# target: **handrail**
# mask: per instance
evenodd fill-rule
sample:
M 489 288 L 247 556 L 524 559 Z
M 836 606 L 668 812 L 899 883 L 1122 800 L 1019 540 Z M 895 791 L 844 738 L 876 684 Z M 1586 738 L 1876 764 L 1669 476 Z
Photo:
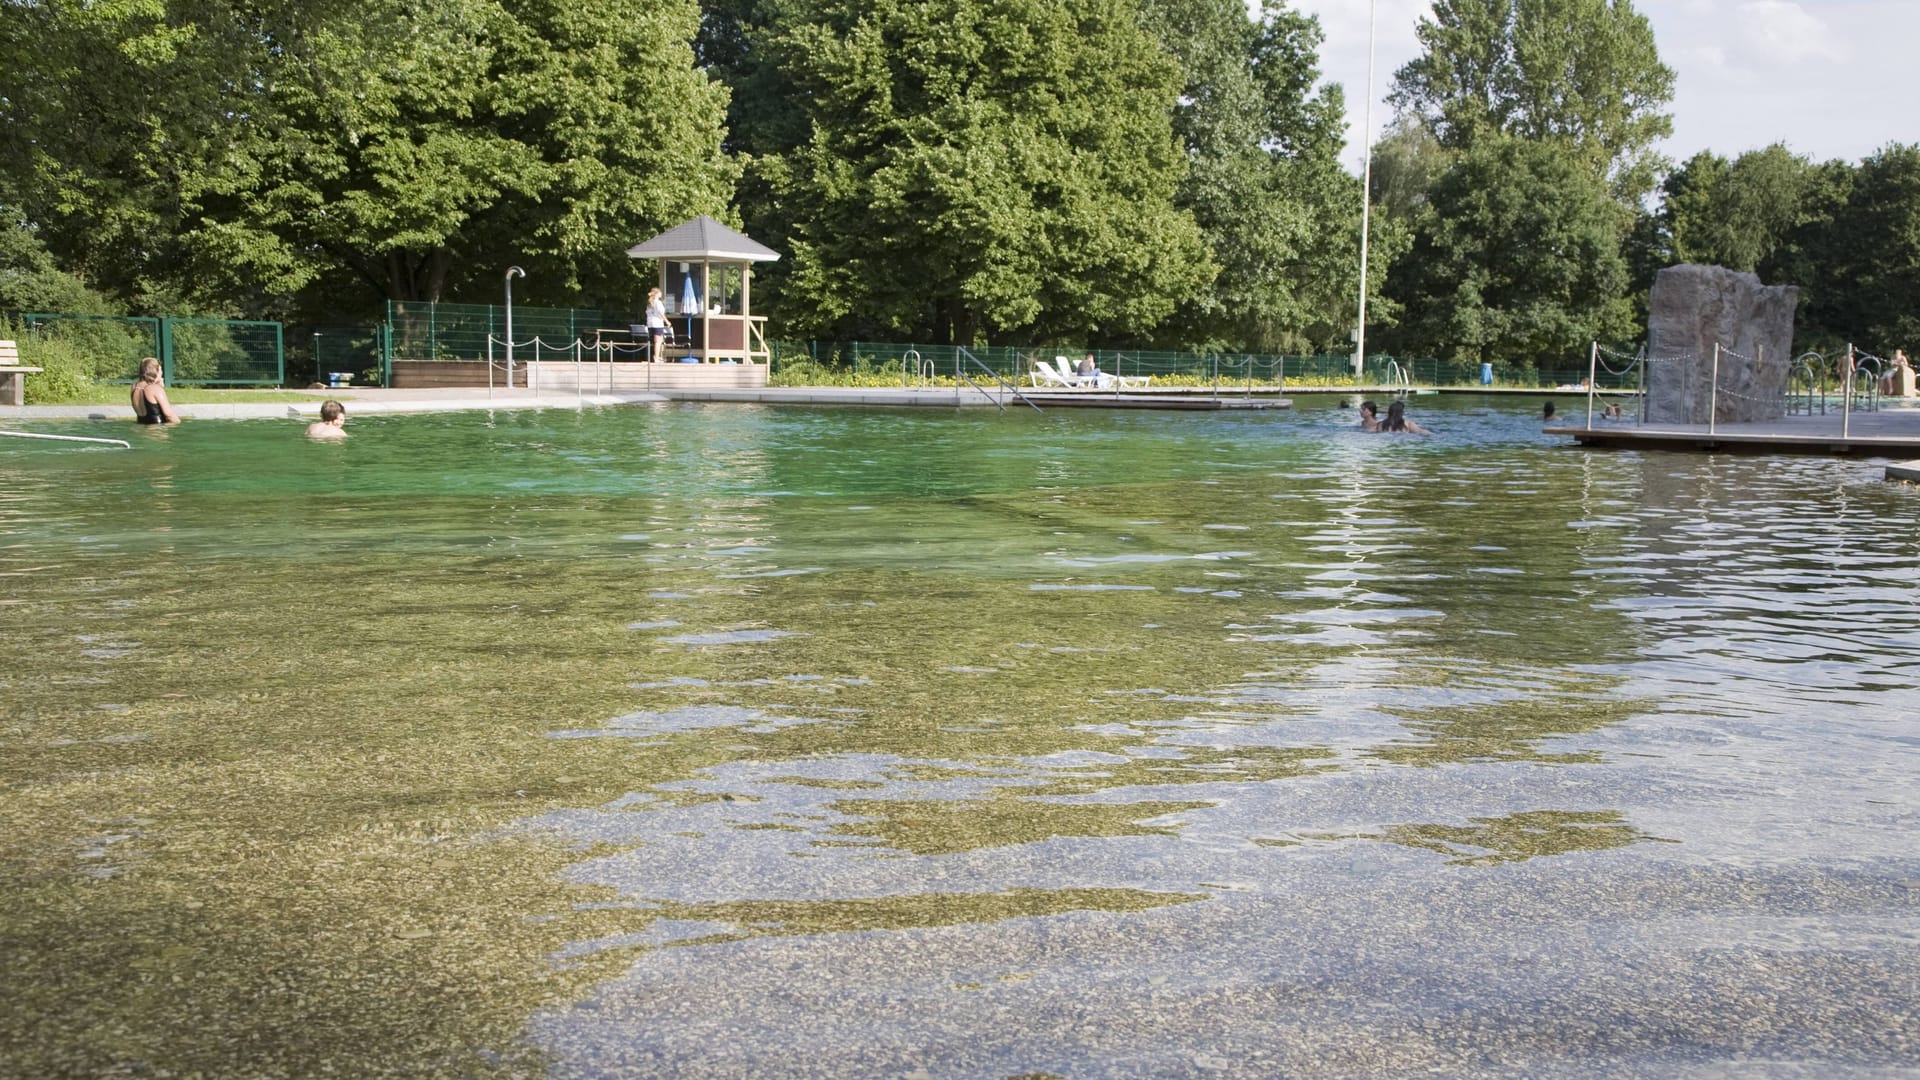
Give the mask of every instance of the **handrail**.
M 979 392 L 993 400 L 1000 411 L 1005 412 L 1004 393 L 1009 392 L 1017 399 L 1027 404 L 1037 412 L 1044 412 L 1039 406 L 1020 391 L 1017 385 L 1008 381 L 996 370 L 986 365 L 963 346 L 955 346 L 955 379 L 965 382 Z M 1003 389 L 1003 397 L 996 398 L 978 384 L 966 372 L 962 360 L 969 362 L 990 376 Z
M 1411 388 L 1410 372 L 1395 359 L 1388 359 L 1387 364 L 1388 387 L 1397 387 L 1396 394 L 1402 399 L 1407 397 Z
M 930 358 L 923 360 L 917 348 L 909 347 L 901 356 L 902 385 L 903 389 L 908 387 L 908 377 L 910 364 L 914 382 L 913 386 L 932 386 L 934 377 L 934 363 Z
M 124 440 L 107 438 L 70 436 L 46 433 L 38 433 L 0 430 L 0 436 L 17 437 L 34 439 L 115 445 L 121 448 L 131 449 L 130 443 Z

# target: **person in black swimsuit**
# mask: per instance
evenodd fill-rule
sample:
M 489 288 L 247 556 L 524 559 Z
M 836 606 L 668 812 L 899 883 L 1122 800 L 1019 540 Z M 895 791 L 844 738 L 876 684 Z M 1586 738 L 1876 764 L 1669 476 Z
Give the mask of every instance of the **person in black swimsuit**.
M 160 361 L 155 356 L 142 359 L 139 378 L 133 385 L 131 392 L 131 403 L 139 424 L 166 424 L 179 423 L 180 417 L 173 409 L 166 393 Z

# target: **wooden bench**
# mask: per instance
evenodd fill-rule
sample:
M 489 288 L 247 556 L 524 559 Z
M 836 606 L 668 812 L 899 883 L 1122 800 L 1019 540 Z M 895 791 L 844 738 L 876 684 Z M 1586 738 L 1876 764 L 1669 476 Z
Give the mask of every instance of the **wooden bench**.
M 17 343 L 10 340 L 0 340 L 0 405 L 10 405 L 19 406 L 24 404 L 25 375 L 43 372 L 41 367 L 20 365 Z

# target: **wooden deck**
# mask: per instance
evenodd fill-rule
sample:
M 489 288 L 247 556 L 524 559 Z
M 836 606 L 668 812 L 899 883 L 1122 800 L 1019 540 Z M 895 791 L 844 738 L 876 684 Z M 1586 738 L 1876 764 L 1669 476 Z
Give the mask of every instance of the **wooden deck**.
M 1569 437 L 1584 446 L 1740 453 L 1860 456 L 1879 456 L 1904 459 L 1920 458 L 1920 408 L 1900 406 L 1873 412 L 1857 412 L 1844 419 L 1838 411 L 1757 423 L 1705 425 L 1652 424 L 1599 420 L 1589 429 L 1583 421 L 1545 427 L 1547 434 Z

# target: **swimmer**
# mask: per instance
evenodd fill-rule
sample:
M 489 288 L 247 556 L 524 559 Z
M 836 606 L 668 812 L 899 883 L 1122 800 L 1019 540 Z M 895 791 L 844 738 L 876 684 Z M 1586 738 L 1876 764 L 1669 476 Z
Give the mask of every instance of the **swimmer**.
M 1381 424 L 1378 414 L 1378 408 L 1376 403 L 1370 400 L 1365 400 L 1360 405 L 1360 427 L 1362 431 L 1373 432 L 1380 430 Z
M 131 388 L 131 402 L 138 424 L 174 424 L 180 422 L 180 418 L 171 405 L 165 387 L 161 363 L 155 356 L 142 359 L 138 378 Z
M 337 400 L 326 400 L 320 408 L 320 420 L 308 426 L 304 434 L 309 438 L 318 439 L 343 439 L 346 433 L 344 432 L 345 412 L 344 406 Z
M 1543 422 L 1551 422 L 1556 419 L 1556 409 L 1553 402 L 1549 401 L 1544 404 L 1542 416 Z
M 1406 417 L 1404 402 L 1397 400 L 1390 403 L 1387 416 L 1377 430 L 1384 432 L 1418 434 L 1431 434 L 1432 432 Z

